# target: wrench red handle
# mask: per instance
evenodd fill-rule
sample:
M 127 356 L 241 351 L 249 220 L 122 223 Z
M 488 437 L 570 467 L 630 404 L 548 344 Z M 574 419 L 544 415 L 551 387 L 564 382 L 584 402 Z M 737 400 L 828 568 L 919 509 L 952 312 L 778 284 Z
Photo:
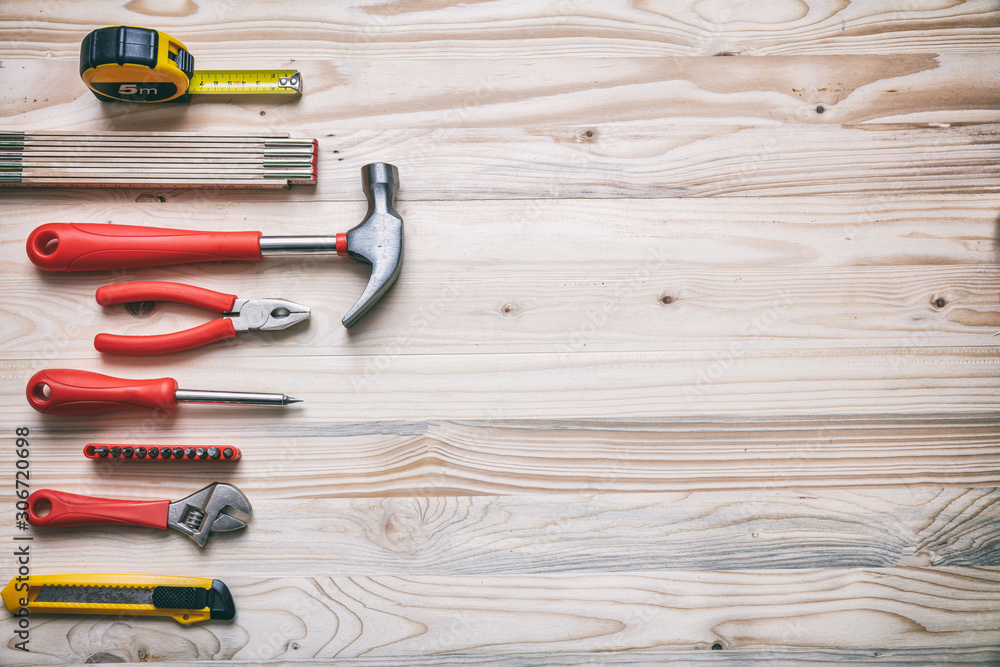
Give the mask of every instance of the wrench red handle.
M 29 404 L 37 411 L 45 414 L 68 415 L 90 414 L 123 409 L 148 409 L 170 414 L 176 410 L 177 404 L 175 396 L 178 386 L 173 378 L 164 378 L 145 380 L 127 380 L 86 371 L 66 369 L 50 369 L 41 371 L 32 376 L 27 385 L 26 394 Z
M 184 230 L 123 225 L 78 223 L 48 223 L 37 228 L 29 235 L 26 246 L 29 259 L 39 268 L 52 271 L 84 271 L 146 267 L 206 261 L 256 260 L 261 259 L 260 244 L 261 232 L 220 232 Z
M 137 355 L 166 354 L 192 349 L 210 343 L 235 337 L 237 334 L 231 318 L 220 318 L 202 325 L 178 332 L 157 335 L 131 336 L 102 333 L 95 335 L 94 345 L 97 350 L 103 353 Z
M 166 529 L 167 525 L 170 500 L 143 501 L 100 498 L 57 491 L 49 489 L 41 489 L 32 493 L 28 499 L 28 520 L 31 525 L 38 527 L 60 527 L 102 525 L 130 525 Z

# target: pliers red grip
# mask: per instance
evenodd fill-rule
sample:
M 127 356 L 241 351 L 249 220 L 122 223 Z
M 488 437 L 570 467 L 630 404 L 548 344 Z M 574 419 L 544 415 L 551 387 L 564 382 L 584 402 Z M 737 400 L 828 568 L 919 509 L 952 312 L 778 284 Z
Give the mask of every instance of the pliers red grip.
M 100 333 L 94 339 L 95 348 L 100 352 L 131 355 L 162 354 L 187 350 L 213 342 L 235 337 L 239 333 L 257 330 L 271 331 L 284 329 L 309 318 L 310 308 L 282 299 L 239 299 L 235 296 L 181 283 L 147 281 L 112 285 L 99 288 L 95 298 L 103 307 L 143 301 L 156 301 L 180 303 L 222 313 L 223 317 L 193 328 L 168 334 L 141 336 L 130 336 Z

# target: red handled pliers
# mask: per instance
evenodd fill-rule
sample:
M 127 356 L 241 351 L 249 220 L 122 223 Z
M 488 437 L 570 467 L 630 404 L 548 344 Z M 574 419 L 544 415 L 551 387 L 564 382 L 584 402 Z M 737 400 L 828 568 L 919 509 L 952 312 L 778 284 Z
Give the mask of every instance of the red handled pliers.
M 271 331 L 285 329 L 310 317 L 310 308 L 282 299 L 239 299 L 235 296 L 181 283 L 147 281 L 112 285 L 98 288 L 95 299 L 103 306 L 149 301 L 176 302 L 222 313 L 223 317 L 196 327 L 178 332 L 158 335 L 130 336 L 100 333 L 94 339 L 95 347 L 99 352 L 138 355 L 171 353 L 190 349 L 213 342 L 234 337 L 239 333 L 251 331 Z

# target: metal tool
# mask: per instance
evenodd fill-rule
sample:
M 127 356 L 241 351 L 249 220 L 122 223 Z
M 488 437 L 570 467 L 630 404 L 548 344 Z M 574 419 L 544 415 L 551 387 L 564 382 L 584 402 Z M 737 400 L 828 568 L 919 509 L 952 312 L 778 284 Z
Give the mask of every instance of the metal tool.
M 110 26 L 90 32 L 81 43 L 80 72 L 83 81 L 99 100 L 107 102 L 121 101 L 147 103 L 190 100 L 190 94 L 271 94 L 296 96 L 302 93 L 301 73 L 293 69 L 268 70 L 238 69 L 194 71 L 194 58 L 183 43 L 165 32 L 137 26 Z
M 385 163 L 372 163 L 362 168 L 363 183 L 368 203 L 368 211 L 363 221 L 348 232 L 326 237 L 316 236 L 265 237 L 259 232 L 210 232 L 105 224 L 69 223 L 49 223 L 36 228 L 27 239 L 27 253 L 32 262 L 40 268 L 52 271 L 81 271 L 132 268 L 206 261 L 259 260 L 263 255 L 315 253 L 336 253 L 373 266 L 370 277 L 361 296 L 341 320 L 345 327 L 350 327 L 372 308 L 398 277 L 403 259 L 403 221 L 393 205 L 398 186 L 398 172 L 395 166 Z
M 95 460 L 114 460 L 133 461 L 152 460 L 163 461 L 167 460 L 190 461 L 235 461 L 241 459 L 241 452 L 239 448 L 231 445 L 219 446 L 180 447 L 138 446 L 110 444 L 92 443 L 86 445 L 83 450 L 86 457 Z
M 283 394 L 189 390 L 179 389 L 176 380 L 169 378 L 142 380 L 122 379 L 86 371 L 67 369 L 47 369 L 35 373 L 29 380 L 26 391 L 27 400 L 35 410 L 44 414 L 65 415 L 93 414 L 121 409 L 144 409 L 170 414 L 176 411 L 178 402 L 191 402 L 275 406 L 283 406 L 302 401 Z
M 104 614 L 170 617 L 183 624 L 209 620 L 232 620 L 235 615 L 235 603 L 228 588 L 221 580 L 204 578 L 124 574 L 63 574 L 59 575 L 34 575 L 13 577 L 0 593 L 0 597 L 9 611 L 17 614 L 24 608 L 30 613 L 89 614 Z
M 99 305 L 108 306 L 140 302 L 176 302 L 222 313 L 223 317 L 193 328 L 168 334 L 140 336 L 130 336 L 100 333 L 94 338 L 94 345 L 98 352 L 137 355 L 170 353 L 187 350 L 213 342 L 236 337 L 238 333 L 282 330 L 310 318 L 310 308 L 282 299 L 239 299 L 235 296 L 190 285 L 170 282 L 135 282 L 100 287 L 95 294 Z
M 253 511 L 248 499 L 237 487 L 224 483 L 216 482 L 179 501 L 160 500 L 144 501 L 100 498 L 44 489 L 33 492 L 28 498 L 28 522 L 35 527 L 65 527 L 99 525 L 123 525 L 142 526 L 162 529 L 173 528 L 188 536 L 203 547 L 211 533 L 236 531 L 245 528 Z

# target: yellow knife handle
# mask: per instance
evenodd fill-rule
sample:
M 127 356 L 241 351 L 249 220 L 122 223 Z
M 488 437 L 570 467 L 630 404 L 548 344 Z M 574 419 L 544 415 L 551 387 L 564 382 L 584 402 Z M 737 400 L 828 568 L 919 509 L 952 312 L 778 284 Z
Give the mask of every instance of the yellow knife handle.
M 144 575 L 81 574 L 14 577 L 0 592 L 0 597 L 10 612 L 17 614 L 24 607 L 32 613 L 115 614 L 125 612 L 142 616 L 169 616 L 184 624 L 210 619 L 229 620 L 235 616 L 235 605 L 228 587 L 219 580 L 204 578 Z M 37 601 L 46 586 L 53 587 L 105 589 L 140 588 L 151 592 L 149 604 L 129 604 L 109 602 Z M 99 597 L 99 590 L 88 597 Z

